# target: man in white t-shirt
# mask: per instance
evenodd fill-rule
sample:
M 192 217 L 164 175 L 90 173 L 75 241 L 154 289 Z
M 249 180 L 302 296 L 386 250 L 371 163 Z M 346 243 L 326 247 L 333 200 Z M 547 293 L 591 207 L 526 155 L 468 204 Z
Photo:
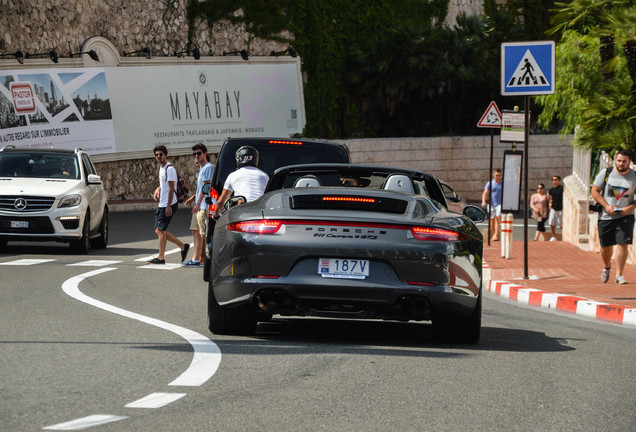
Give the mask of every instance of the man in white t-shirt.
M 236 196 L 243 196 L 247 202 L 254 201 L 262 195 L 270 178 L 264 172 L 257 168 L 259 156 L 258 151 L 254 148 L 250 146 L 243 146 L 237 150 L 235 155 L 237 163 L 237 170 L 229 174 L 224 184 L 223 190 L 220 196 L 213 217 L 218 218 L 222 208 L 225 203 L 233 194 Z
M 162 145 L 154 147 L 154 155 L 157 161 L 160 165 L 159 174 L 159 187 L 157 187 L 153 195 L 154 200 L 158 202 L 158 206 L 155 215 L 155 233 L 157 234 L 159 242 L 159 251 L 157 257 L 147 261 L 152 264 L 165 264 L 165 253 L 167 241 L 174 243 L 181 249 L 181 261 L 185 261 L 190 245 L 182 242 L 167 230 L 169 224 L 173 215 L 178 210 L 178 202 L 176 193 L 177 173 L 176 169 L 172 164 L 167 161 L 167 148 Z
M 628 257 L 628 246 L 632 244 L 635 220 L 633 212 L 636 208 L 636 172 L 630 168 L 631 158 L 631 152 L 624 150 L 620 150 L 615 154 L 614 167 L 608 175 L 607 169 L 601 171 L 597 176 L 592 187 L 592 197 L 604 208 L 599 215 L 598 226 L 599 240 L 603 265 L 601 280 L 604 284 L 609 280 L 611 261 L 615 245 L 617 248 L 615 260 L 616 264 L 615 284 L 626 284 L 627 282 L 622 274 Z

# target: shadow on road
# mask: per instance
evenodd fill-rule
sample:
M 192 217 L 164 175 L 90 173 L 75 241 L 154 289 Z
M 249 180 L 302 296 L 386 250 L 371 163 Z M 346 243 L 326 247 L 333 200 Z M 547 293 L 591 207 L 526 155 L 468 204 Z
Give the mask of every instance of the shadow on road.
M 560 339 L 549 337 L 544 333 L 525 330 L 482 327 L 481 343 L 475 345 L 447 342 L 436 339 L 430 322 L 416 323 L 411 322 L 407 323 L 329 319 L 294 318 L 274 319 L 270 322 L 260 323 L 257 329 L 256 338 L 218 337 L 216 335 L 206 334 L 220 346 L 223 353 L 254 354 L 256 345 L 268 352 L 289 353 L 296 353 L 304 348 L 308 353 L 316 351 L 316 346 L 333 345 L 336 352 L 354 352 L 367 351 L 371 354 L 431 356 L 430 351 L 420 351 L 406 350 L 402 348 L 431 348 L 444 349 L 443 353 L 437 354 L 451 356 L 466 355 L 465 350 L 485 351 L 534 352 L 558 352 L 575 350 Z M 458 352 L 446 351 L 457 348 Z

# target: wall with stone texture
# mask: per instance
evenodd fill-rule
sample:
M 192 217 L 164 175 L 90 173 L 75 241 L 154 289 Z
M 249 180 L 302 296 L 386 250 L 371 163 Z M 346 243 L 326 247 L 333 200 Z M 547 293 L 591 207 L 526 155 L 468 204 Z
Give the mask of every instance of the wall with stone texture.
M 110 0 L 91 1 L 87 0 L 0 0 L 0 52 L 13 53 L 19 49 L 24 52 L 40 53 L 55 49 L 60 57 L 68 57 L 69 45 L 73 53 L 78 53 L 85 40 L 98 36 L 108 39 L 121 53 L 136 51 L 148 46 L 153 56 L 171 56 L 175 52 L 185 51 L 188 36 L 187 7 L 189 0 L 136 0 L 132 1 Z M 199 48 L 202 55 L 222 55 L 224 51 L 233 51 L 248 48 L 252 55 L 268 55 L 272 50 L 279 51 L 286 48 L 287 44 L 250 37 L 244 25 L 236 25 L 224 20 L 214 23 L 211 30 L 206 20 L 198 19 L 195 23 L 193 46 Z M 290 33 L 282 36 L 294 39 Z
M 134 0 L 130 1 L 114 0 L 0 0 L 0 52 L 12 53 L 18 50 L 31 53 L 42 53 L 55 49 L 60 57 L 68 57 L 69 43 L 73 53 L 78 53 L 86 38 L 99 36 L 107 39 L 122 53 L 136 51 L 148 46 L 153 56 L 169 56 L 176 52 L 185 51 L 188 33 L 187 6 L 190 0 Z M 248 48 L 251 55 L 267 55 L 272 51 L 282 51 L 288 45 L 252 37 L 242 24 L 236 25 L 226 19 L 213 23 L 212 30 L 206 20 L 196 19 L 193 46 L 198 47 L 202 55 L 222 55 L 224 51 L 233 51 Z M 449 11 L 446 21 L 449 25 L 454 25 L 456 15 L 464 10 L 469 15 L 483 13 L 483 0 L 449 0 Z M 294 40 L 293 34 L 284 33 L 280 36 Z M 237 9 L 236 14 L 240 15 L 242 11 Z
M 476 15 L 481 15 L 484 13 L 483 0 L 449 0 L 448 5 L 448 12 L 446 20 L 447 24 L 452 27 L 456 24 L 456 18 L 460 13 L 465 12 L 467 16 Z
M 152 199 L 154 191 L 158 185 L 158 175 L 159 165 L 153 157 L 145 158 L 94 163 L 98 173 L 102 178 L 110 200 L 145 200 Z M 199 169 L 193 164 L 194 158 L 190 155 L 173 156 L 169 154 L 168 159 L 176 168 L 178 172 L 184 179 L 192 194 L 196 189 L 196 181 Z M 212 165 L 216 162 L 216 154 L 209 154 Z
M 339 140 L 349 148 L 352 162 L 357 163 L 394 166 L 425 171 L 429 172 L 448 182 L 458 193 L 471 202 L 480 201 L 484 186 L 488 180 L 490 145 L 490 136 L 473 136 L 469 137 L 407 138 Z M 153 157 L 139 159 L 95 163 L 97 170 L 104 180 L 110 199 L 121 200 L 150 199 L 157 185 L 157 174 L 158 166 Z M 564 177 L 572 172 L 572 149 L 570 145 L 571 137 L 562 142 L 561 137 L 554 135 L 530 135 L 530 174 L 529 179 L 530 193 L 534 192 L 537 183 L 542 182 L 551 187 L 550 177 L 554 174 Z M 182 156 L 169 156 L 169 160 L 173 163 L 189 185 L 195 185 L 197 172 L 190 154 Z M 511 148 L 511 143 L 499 143 L 497 137 L 494 141 L 493 164 L 494 168 L 502 168 L 503 151 Z M 216 161 L 219 149 L 209 149 L 212 163 Z

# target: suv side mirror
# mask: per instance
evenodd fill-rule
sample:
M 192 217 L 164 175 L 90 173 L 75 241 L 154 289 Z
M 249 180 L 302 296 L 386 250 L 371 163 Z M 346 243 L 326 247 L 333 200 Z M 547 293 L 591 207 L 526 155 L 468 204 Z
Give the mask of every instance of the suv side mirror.
M 90 184 L 102 184 L 101 177 L 98 175 L 93 174 L 89 174 L 87 180 L 89 185 Z

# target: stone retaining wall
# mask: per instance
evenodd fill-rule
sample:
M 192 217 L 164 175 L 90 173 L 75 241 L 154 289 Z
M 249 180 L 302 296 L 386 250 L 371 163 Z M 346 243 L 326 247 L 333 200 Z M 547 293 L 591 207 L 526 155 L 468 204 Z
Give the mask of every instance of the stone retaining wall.
M 98 36 L 108 39 L 120 53 L 137 51 L 148 46 L 153 56 L 171 56 L 175 52 L 185 51 L 188 37 L 187 6 L 189 2 L 202 0 L 138 0 L 132 1 L 110 0 L 0 0 L 0 52 L 12 53 L 18 50 L 31 53 L 44 53 L 55 49 L 60 57 L 67 57 L 68 52 L 78 53 L 86 39 Z M 256 38 L 248 32 L 243 24 L 234 24 L 227 20 L 221 20 L 210 25 L 206 20 L 197 19 L 194 23 L 192 46 L 198 47 L 202 55 L 222 55 L 224 51 L 248 49 L 251 55 L 268 55 L 272 51 L 286 50 L 288 44 Z M 465 11 L 467 15 L 483 14 L 483 2 L 479 0 L 450 0 L 446 22 L 454 26 L 458 14 Z M 294 35 L 285 32 L 278 36 L 294 40 Z M 243 13 L 239 8 L 235 13 L 239 17 Z

